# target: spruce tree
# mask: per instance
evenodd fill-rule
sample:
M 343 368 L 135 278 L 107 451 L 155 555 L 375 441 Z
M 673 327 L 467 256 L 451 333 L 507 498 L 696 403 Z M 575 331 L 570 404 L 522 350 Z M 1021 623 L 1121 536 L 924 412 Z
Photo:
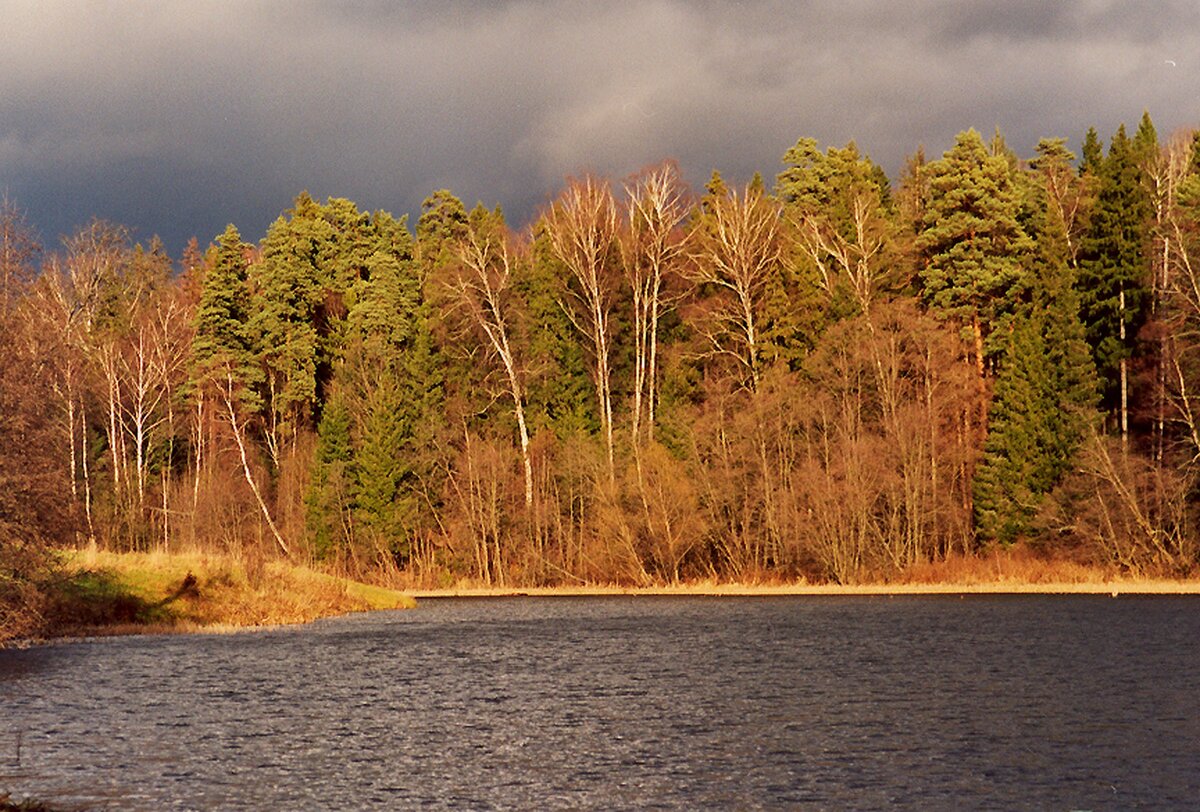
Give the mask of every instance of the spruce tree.
M 248 323 L 251 307 L 247 278 L 248 265 L 246 255 L 249 246 L 243 243 L 237 229 L 231 223 L 220 237 L 208 263 L 195 316 L 195 331 L 192 348 L 193 364 L 192 380 L 194 385 L 201 385 L 210 379 L 224 375 L 228 368 L 237 381 L 247 387 L 257 379 L 248 332 Z
M 348 521 L 352 505 L 352 484 L 354 480 L 350 416 L 343 397 L 336 393 L 326 402 L 318 428 L 318 437 L 309 484 L 305 494 L 305 525 L 311 548 L 315 558 L 322 560 L 347 550 L 352 539 L 348 532 L 353 523 Z
M 989 416 L 989 429 L 983 457 L 976 471 L 973 485 L 976 526 L 980 539 L 1012 542 L 1025 531 L 1042 497 L 1052 483 L 1049 448 L 1051 442 L 1049 414 L 1053 406 L 1048 400 L 1051 376 L 1040 319 L 1023 316 L 1016 319 L 1008 339 L 1003 368 L 996 381 L 994 397 Z
M 1048 208 L 1036 263 L 1032 267 L 1032 302 L 1015 319 L 996 384 L 984 453 L 973 483 L 976 526 L 980 538 L 1008 543 L 1030 532 L 1041 501 L 1073 466 L 1076 453 L 1094 417 L 1097 394 L 1096 377 L 1078 314 L 1078 302 L 1072 284 L 1072 273 L 1066 261 L 1067 247 L 1065 226 L 1056 209 Z
M 435 504 L 437 491 L 435 448 L 443 424 L 441 362 L 429 331 L 428 306 L 421 300 L 416 262 L 399 260 L 391 254 L 379 250 L 368 260 L 366 275 L 356 289 L 355 302 L 346 319 L 348 336 L 337 376 L 344 388 L 351 425 L 353 514 L 365 535 L 355 541 L 367 544 L 372 555 L 386 555 L 401 561 L 409 554 L 411 541 L 431 518 L 421 507 Z
M 1098 175 L 1103 162 L 1103 145 L 1094 127 L 1090 127 L 1085 135 L 1081 151 L 1082 156 L 1078 171 L 1081 175 L 1085 174 Z
M 1131 143 L 1135 161 L 1143 172 L 1146 170 L 1147 164 L 1155 158 L 1158 148 L 1158 141 L 1156 129 L 1148 112 L 1144 112 Z
M 552 250 L 544 230 L 536 226 L 529 264 L 519 266 L 514 286 L 517 296 L 527 304 L 527 320 L 523 328 L 527 337 L 527 358 L 531 374 L 527 381 L 528 416 L 533 434 L 543 428 L 551 429 L 560 439 L 573 434 L 599 432 L 600 423 L 584 350 L 562 304 L 566 299 L 566 272 Z
M 1138 331 L 1146 318 L 1149 300 L 1144 244 L 1150 215 L 1149 199 L 1143 183 L 1143 169 L 1139 164 L 1139 156 L 1145 152 L 1150 134 L 1143 128 L 1136 143 L 1128 138 L 1123 124 L 1112 139 L 1107 156 L 1099 167 L 1097 195 L 1080 253 L 1080 271 L 1077 283 L 1086 335 L 1102 385 L 1103 406 L 1117 417 L 1122 426 L 1127 426 L 1128 363 L 1134 352 Z
M 412 420 L 414 416 L 394 365 L 389 365 L 378 371 L 373 385 L 360 405 L 362 412 L 354 458 L 355 476 L 355 515 L 365 531 L 369 545 L 375 552 L 406 557 L 408 552 L 408 533 L 415 518 L 416 500 L 411 480 L 414 426 Z

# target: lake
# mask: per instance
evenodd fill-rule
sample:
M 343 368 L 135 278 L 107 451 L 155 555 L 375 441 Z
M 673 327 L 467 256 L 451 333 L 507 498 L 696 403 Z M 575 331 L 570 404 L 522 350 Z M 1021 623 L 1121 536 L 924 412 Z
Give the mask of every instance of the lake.
M 994 596 L 819 597 L 658 597 L 430 599 L 415 610 L 356 615 L 299 627 L 226 635 L 108 638 L 0 652 L 0 791 L 36 797 L 66 808 L 127 809 L 597 808 L 1068 809 L 1195 808 L 1200 789 L 1200 597 Z

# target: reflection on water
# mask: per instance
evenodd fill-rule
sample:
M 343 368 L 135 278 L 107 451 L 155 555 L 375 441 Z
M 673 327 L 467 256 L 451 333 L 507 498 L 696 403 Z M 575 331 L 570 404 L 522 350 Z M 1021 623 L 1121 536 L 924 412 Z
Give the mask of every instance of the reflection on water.
M 831 807 L 1078 808 L 1189 807 L 1200 797 L 1200 650 L 1200 599 L 1185 597 L 609 598 L 428 600 L 416 611 L 359 615 L 296 628 L 238 635 L 107 639 L 0 653 L 0 790 L 96 809 L 535 808 L 728 808 Z

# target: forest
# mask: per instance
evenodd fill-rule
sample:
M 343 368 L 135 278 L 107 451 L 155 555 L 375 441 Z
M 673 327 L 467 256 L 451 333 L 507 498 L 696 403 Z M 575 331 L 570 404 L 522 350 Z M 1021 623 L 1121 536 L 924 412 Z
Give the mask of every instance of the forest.
M 256 243 L 234 227 L 173 259 L 157 240 L 135 244 L 123 226 L 97 220 L 48 245 L 14 200 L 3 201 L 0 230 L 0 606 L 33 600 L 57 549 L 204 550 L 297 561 L 400 585 L 660 584 L 691 580 L 840 582 L 887 581 L 920 566 L 1012 545 L 1121 573 L 1187 577 L 1200 561 L 1197 495 L 1200 454 L 1200 132 L 1160 138 L 1147 114 L 1131 136 L 1123 125 L 1106 142 L 1091 128 L 1074 156 L 1063 137 L 1042 139 L 1028 158 L 969 129 L 938 159 L 917 151 L 894 182 L 852 142 L 839 148 L 803 138 L 785 153 L 777 178 L 731 189 L 715 171 L 703 190 L 689 190 L 670 161 L 623 179 L 572 178 L 527 227 L 511 228 L 500 208 L 467 207 L 447 189 L 429 195 L 416 222 L 302 192 Z

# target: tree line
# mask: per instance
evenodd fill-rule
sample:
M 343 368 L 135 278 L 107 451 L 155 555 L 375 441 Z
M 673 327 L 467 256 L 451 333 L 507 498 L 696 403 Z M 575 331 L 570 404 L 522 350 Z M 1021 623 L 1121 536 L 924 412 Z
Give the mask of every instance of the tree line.
M 1200 135 L 1185 132 L 1160 141 L 1147 114 L 1131 137 L 1123 126 L 1105 143 L 1089 129 L 1077 160 L 1060 137 L 1042 140 L 1023 160 L 1000 137 L 965 131 L 940 159 L 914 154 L 895 183 L 852 143 L 824 148 L 807 137 L 787 151 L 777 180 L 730 189 L 718 173 L 694 194 L 669 161 L 618 183 L 597 176 L 572 179 L 527 228 L 511 229 L 499 207 L 469 209 L 446 189 L 427 198 L 417 223 L 302 193 L 255 244 L 231 225 L 211 244 L 170 259 L 157 241 L 136 245 L 121 226 L 95 220 L 46 251 L 14 202 L 0 208 L 0 515 L 3 589 L 10 598 L 32 581 L 46 546 L 92 543 L 118 549 L 196 547 L 275 555 L 432 585 L 467 578 L 500 586 L 600 581 L 642 584 L 692 578 L 855 580 L 893 577 L 914 566 L 1013 542 L 1133 573 L 1188 574 L 1197 562 L 1197 461 L 1200 457 Z

